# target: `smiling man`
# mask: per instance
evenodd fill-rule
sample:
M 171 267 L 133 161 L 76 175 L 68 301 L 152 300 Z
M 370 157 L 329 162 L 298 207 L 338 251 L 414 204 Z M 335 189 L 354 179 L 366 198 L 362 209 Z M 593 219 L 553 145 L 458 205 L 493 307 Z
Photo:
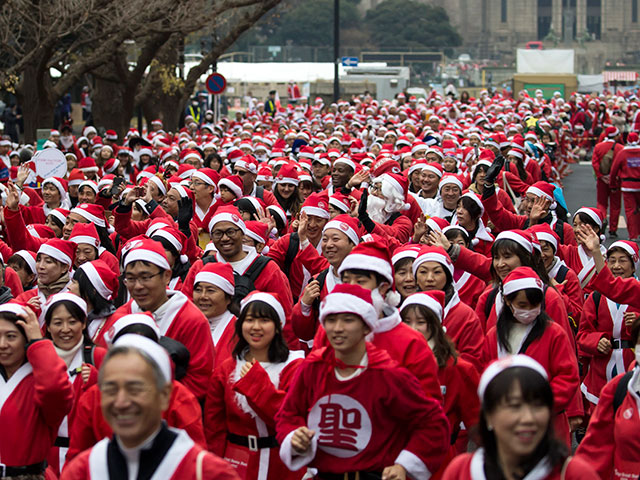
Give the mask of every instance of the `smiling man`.
M 238 478 L 233 467 L 218 457 L 204 450 L 194 442 L 184 430 L 169 428 L 162 420 L 162 415 L 169 407 L 172 385 L 171 361 L 165 350 L 152 340 L 138 335 L 129 334 L 121 337 L 107 353 L 99 374 L 102 414 L 114 433 L 113 439 L 105 438 L 70 462 L 60 478 L 67 480 L 93 479 L 160 478 L 168 479 L 189 478 L 203 478 L 221 480 L 234 480 Z

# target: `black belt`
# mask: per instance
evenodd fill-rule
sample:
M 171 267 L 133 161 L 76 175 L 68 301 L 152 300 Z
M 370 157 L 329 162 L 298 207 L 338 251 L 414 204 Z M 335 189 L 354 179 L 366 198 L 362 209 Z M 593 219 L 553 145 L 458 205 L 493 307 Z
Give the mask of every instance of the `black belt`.
M 0 464 L 0 478 L 5 477 L 17 477 L 23 475 L 40 475 L 45 471 L 46 467 L 46 461 L 26 466 L 7 466 L 3 464 Z
M 314 478 L 317 480 L 381 480 L 382 476 L 382 472 L 370 471 L 358 471 L 356 472 L 334 473 L 318 472 Z
M 261 437 L 257 437 L 252 435 L 248 436 L 243 436 L 230 433 L 227 434 L 227 438 L 230 442 L 240 446 L 248 447 L 252 451 L 257 451 L 264 448 L 275 448 L 280 447 L 278 443 L 275 436 Z
M 632 342 L 628 340 L 623 340 L 615 339 L 610 343 L 612 343 L 612 347 L 613 349 L 617 349 L 634 348 L 635 346 Z
M 62 437 L 58 436 L 55 440 L 54 445 L 55 447 L 64 448 L 69 448 L 70 444 L 70 441 L 68 437 Z

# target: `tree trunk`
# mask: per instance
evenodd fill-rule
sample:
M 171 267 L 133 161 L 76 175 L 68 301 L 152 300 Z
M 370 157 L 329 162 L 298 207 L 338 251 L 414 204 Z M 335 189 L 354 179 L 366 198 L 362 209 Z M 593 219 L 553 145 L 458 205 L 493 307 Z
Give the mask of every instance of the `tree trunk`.
M 22 80 L 17 90 L 18 103 L 22 106 L 24 126 L 24 143 L 33 143 L 36 141 L 37 129 L 53 129 L 55 101 L 51 100 L 49 96 L 47 86 L 48 78 L 45 79 L 40 73 L 37 65 L 28 65 L 25 69 L 22 75 Z
M 94 123 L 97 126 L 102 126 L 116 131 L 119 139 L 123 139 L 130 127 L 131 118 L 133 117 L 134 107 L 133 97 L 136 93 L 131 91 L 125 83 L 100 77 L 96 77 L 92 94 L 93 106 L 92 110 Z

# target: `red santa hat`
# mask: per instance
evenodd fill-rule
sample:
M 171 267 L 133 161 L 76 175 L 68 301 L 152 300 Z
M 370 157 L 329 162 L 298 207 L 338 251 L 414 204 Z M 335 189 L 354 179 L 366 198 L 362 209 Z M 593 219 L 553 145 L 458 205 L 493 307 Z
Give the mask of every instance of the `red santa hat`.
M 160 241 L 163 240 L 169 243 L 180 255 L 180 262 L 184 264 L 189 260 L 185 254 L 187 239 L 183 233 L 175 228 L 169 227 L 163 227 L 154 231 L 152 235 L 152 239 Z
M 253 291 L 241 301 L 241 315 L 248 307 L 250 305 L 255 302 L 261 302 L 265 303 L 275 311 L 282 327 L 284 327 L 286 320 L 285 312 L 281 303 L 277 296 L 277 294 L 269 292 Z
M 81 171 L 85 173 L 90 172 L 97 172 L 98 168 L 96 163 L 94 159 L 90 157 L 86 157 L 80 160 L 79 160 L 77 164 L 77 168 Z
M 466 191 L 462 196 L 462 197 L 471 199 L 480 209 L 481 213 L 481 217 L 484 214 L 485 210 L 480 196 L 474 192 L 470 191 Z
M 230 190 L 237 198 L 241 198 L 243 195 L 243 182 L 241 177 L 237 175 L 232 175 L 221 179 L 218 184 L 218 187 L 224 186 Z
M 449 226 L 449 222 L 446 220 L 439 217 L 431 217 L 426 220 L 426 224 L 431 230 L 439 233 L 443 232 L 445 228 Z
M 26 226 L 27 230 L 32 237 L 44 239 L 53 238 L 56 236 L 53 230 L 49 227 L 43 224 L 30 224 Z
M 536 182 L 527 189 L 526 193 L 531 193 L 537 197 L 541 197 L 552 202 L 551 209 L 555 208 L 556 202 L 555 204 L 554 193 L 555 187 L 551 184 L 547 182 L 543 181 Z
M 85 176 L 83 172 L 79 169 L 75 168 L 71 170 L 71 171 L 68 178 L 68 186 L 75 186 L 79 185 L 85 180 Z
M 343 156 L 338 158 L 334 160 L 333 166 L 335 166 L 339 164 L 341 164 L 345 165 L 349 167 L 355 172 L 356 170 L 356 165 L 354 161 L 347 157 Z
M 85 274 L 98 294 L 106 300 L 114 299 L 117 294 L 119 286 L 118 276 L 118 272 L 115 272 L 103 261 L 99 259 L 92 261 L 83 263 L 77 270 L 82 270 Z
M 407 258 L 411 258 L 413 261 L 417 256 L 420 249 L 420 245 L 414 244 L 400 246 L 395 249 L 391 258 L 391 262 L 394 267 L 400 261 Z
M 426 170 L 431 172 L 435 174 L 439 177 L 443 177 L 444 171 L 442 165 L 436 162 L 428 162 L 423 168 L 423 170 Z
M 171 361 L 166 349 L 153 340 L 143 336 L 135 334 L 126 334 L 116 339 L 113 347 L 127 347 L 142 352 L 146 357 L 150 357 L 156 365 L 161 373 L 165 384 L 172 383 L 172 373 L 173 371 Z
M 273 182 L 272 170 L 271 169 L 268 165 L 264 165 L 259 168 L 256 179 L 258 181 Z
M 433 290 L 429 291 L 415 293 L 407 297 L 400 307 L 400 312 L 412 305 L 420 305 L 426 307 L 435 314 L 440 322 L 442 322 L 442 320 L 445 302 L 445 292 L 438 290 Z
M 107 130 L 105 133 L 105 139 L 113 141 L 117 140 L 118 136 L 115 130 Z
M 453 278 L 454 268 L 450 258 L 446 251 L 442 248 L 437 246 L 422 246 L 417 257 L 413 263 L 412 269 L 414 276 L 415 276 L 419 266 L 426 262 L 436 262 L 442 265 L 449 273 L 451 278 Z
M 343 234 L 355 245 L 359 245 L 360 233 L 361 229 L 360 228 L 358 219 L 346 214 L 342 214 L 337 216 L 326 224 L 323 229 L 323 233 L 330 229 L 334 229 L 339 231 Z
M 526 289 L 535 289 L 543 291 L 544 286 L 538 275 L 532 268 L 524 266 L 516 268 L 510 272 L 504 280 L 502 289 L 503 291 L 503 295 L 507 296 L 518 291 Z
M 97 226 L 102 227 L 106 227 L 106 222 L 104 216 L 104 209 L 102 206 L 95 204 L 88 204 L 80 204 L 73 208 L 70 213 L 74 213 L 79 215 L 86 219 L 89 222 L 93 223 Z
M 80 183 L 78 187 L 78 191 L 80 191 L 84 186 L 88 187 L 92 190 L 93 190 L 96 195 L 98 194 L 98 184 L 95 182 L 91 180 L 85 180 Z
M 209 224 L 209 232 L 211 232 L 217 223 L 224 222 L 229 222 L 240 228 L 243 234 L 247 233 L 246 232 L 246 224 L 242 219 L 240 214 L 237 208 L 233 206 L 223 206 L 218 209 L 215 214 L 212 218 Z
M 250 238 L 259 243 L 266 244 L 268 239 L 269 229 L 268 225 L 266 223 L 258 221 L 248 221 L 245 222 L 247 229 L 245 235 Z
M 147 312 L 141 313 L 128 314 L 121 317 L 114 323 L 104 335 L 105 341 L 108 345 L 112 344 L 114 339 L 126 328 L 133 325 L 144 325 L 150 328 L 155 333 L 158 340 L 161 336 L 160 330 L 155 320 L 151 314 Z
M 64 301 L 73 303 L 77 306 L 83 311 L 86 316 L 87 312 L 87 305 L 85 301 L 80 297 L 74 294 L 67 292 L 60 292 L 50 296 L 45 303 L 42 308 L 42 314 L 41 318 L 45 318 L 49 310 L 53 308 L 59 303 Z
M 350 211 L 351 205 L 347 196 L 338 191 L 333 194 L 329 199 L 329 205 L 333 206 L 336 209 L 343 213 L 346 213 Z
M 537 238 L 538 241 L 545 241 L 550 244 L 551 244 L 555 252 L 557 251 L 560 240 L 559 236 L 553 231 L 549 224 L 545 223 L 542 223 L 531 226 L 528 230 Z
M 192 181 L 195 177 L 200 180 L 209 185 L 216 187 L 220 180 L 220 175 L 216 170 L 209 168 L 200 168 L 192 173 L 191 177 Z
M 201 282 L 208 283 L 215 286 L 228 295 L 233 296 L 235 292 L 235 283 L 232 265 L 227 263 L 213 262 L 208 262 L 198 273 L 195 278 L 194 285 L 195 285 Z
M 620 132 L 618 128 L 614 126 L 608 126 L 605 130 L 605 135 L 609 138 L 613 138 L 617 136 Z
M 257 174 L 258 166 L 257 160 L 253 156 L 249 155 L 245 155 L 235 162 L 234 168 L 239 169 L 243 169 L 241 170 L 247 171 L 253 174 Z
M 544 367 L 530 356 L 521 354 L 511 355 L 499 359 L 490 364 L 481 376 L 478 387 L 478 395 L 481 401 L 484 402 L 484 396 L 487 389 L 491 382 L 500 374 L 504 371 L 510 368 L 526 368 L 534 371 L 543 377 L 543 379 L 548 381 L 548 375 Z
M 385 173 L 380 177 L 383 182 L 387 182 L 394 187 L 395 190 L 401 194 L 403 198 L 406 198 L 408 191 L 408 179 L 402 175 L 393 173 Z
M 330 201 L 326 192 L 322 192 L 320 193 L 314 193 L 310 194 L 304 202 L 302 206 L 301 211 L 307 214 L 329 220 L 330 216 L 328 208 Z
M 530 253 L 532 254 L 533 252 L 532 238 L 530 233 L 522 230 L 510 230 L 499 233 L 495 240 L 497 242 L 503 240 L 510 240 L 515 242 Z
M 43 189 L 45 185 L 50 184 L 54 185 L 59 192 L 62 198 L 66 198 L 68 188 L 68 184 L 67 180 L 57 177 L 52 177 L 44 179 L 42 183 Z
M 73 227 L 72 231 L 69 237 L 69 241 L 71 241 L 77 245 L 82 244 L 87 244 L 92 246 L 97 249 L 99 248 L 100 244 L 100 239 L 97 232 L 95 225 L 92 223 L 76 223 Z
M 348 270 L 357 269 L 371 271 L 381 275 L 392 284 L 394 280 L 390 254 L 387 246 L 377 241 L 360 243 L 345 257 L 338 270 L 339 275 Z
M 598 225 L 601 230 L 605 219 L 605 216 L 600 209 L 591 207 L 580 207 L 575 213 L 573 217 L 574 219 L 580 213 L 584 213 L 589 217 Z
M 28 250 L 20 250 L 14 253 L 21 257 L 27 264 L 32 273 L 35 274 L 36 272 L 36 257 L 37 257 L 36 253 Z
M 608 255 L 614 248 L 619 248 L 626 252 L 631 258 L 634 264 L 634 270 L 637 269 L 640 264 L 639 248 L 638 244 L 632 241 L 626 240 L 619 240 L 612 243 L 607 250 Z
M 320 323 L 323 324 L 327 316 L 335 314 L 348 313 L 354 314 L 360 317 L 367 326 L 374 331 L 378 320 L 378 314 L 372 302 L 371 291 L 356 284 L 337 284 L 333 289 L 322 301 L 320 307 Z
M 299 183 L 299 175 L 297 170 L 293 164 L 289 163 L 282 166 L 278 172 L 277 176 L 275 178 L 274 182 L 276 185 L 281 184 L 292 184 L 297 186 Z
M 163 270 L 171 270 L 163 245 L 159 242 L 151 239 L 138 239 L 130 241 L 128 250 L 123 260 L 123 270 L 130 264 L 137 261 L 145 261 L 157 266 Z
M 47 255 L 60 262 L 71 267 L 73 264 L 75 257 L 76 244 L 70 241 L 56 238 L 53 238 L 48 240 L 40 246 L 37 253 L 38 255 L 42 254 Z
M 103 168 L 106 173 L 114 173 L 120 165 L 120 161 L 116 158 L 111 158 L 106 163 L 105 161 L 104 168 Z
M 463 183 L 457 175 L 453 174 L 447 174 L 443 175 L 439 183 L 438 191 L 441 191 L 445 185 L 453 185 L 457 186 L 462 193 L 463 187 Z

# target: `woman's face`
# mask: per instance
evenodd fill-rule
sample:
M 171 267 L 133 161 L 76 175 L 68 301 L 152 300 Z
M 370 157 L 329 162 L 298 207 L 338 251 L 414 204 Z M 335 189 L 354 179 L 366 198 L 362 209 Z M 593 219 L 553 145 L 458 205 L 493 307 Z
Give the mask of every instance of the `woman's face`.
M 406 312 L 403 316 L 403 321 L 409 326 L 415 330 L 422 334 L 427 342 L 431 337 L 431 333 L 429 330 L 427 319 L 421 313 L 418 308 L 408 307 Z
M 445 157 L 443 161 L 443 169 L 447 172 L 456 172 L 457 168 L 457 163 L 455 159 L 451 157 Z
M 46 254 L 39 253 L 36 262 L 36 270 L 38 275 L 38 279 L 42 284 L 47 285 L 57 280 L 70 270 L 69 269 L 68 265 L 63 264 Z
M 218 287 L 206 282 L 199 282 L 195 287 L 193 293 L 193 300 L 195 304 L 207 318 L 212 318 L 222 314 L 228 309 L 229 301 L 224 292 Z
M 516 254 L 510 252 L 501 251 L 497 255 L 493 257 L 493 266 L 502 282 L 510 272 L 516 268 L 522 266 L 520 259 Z
M 413 157 L 409 155 L 402 159 L 400 166 L 401 170 L 403 171 L 409 168 L 413 159 Z
M 628 254 L 622 252 L 614 251 L 607 256 L 607 264 L 613 275 L 617 277 L 627 278 L 631 277 L 634 273 L 635 267 L 630 258 Z
M 539 401 L 529 403 L 524 401 L 519 383 L 515 381 L 510 391 L 501 401 L 493 412 L 485 413 L 487 425 L 493 428 L 498 448 L 499 455 L 508 457 L 511 461 L 525 458 L 532 454 L 544 437 L 549 427 L 551 416 L 550 408 Z
M 303 181 L 305 182 L 300 182 L 298 188 L 301 199 L 301 201 L 304 201 L 313 191 L 313 187 L 312 183 L 308 181 Z
M 553 247 L 549 242 L 540 239 L 541 255 L 544 265 L 546 269 L 550 268 L 553 262 L 555 253 Z
M 293 194 L 295 190 L 295 185 L 287 183 L 281 183 L 276 186 L 280 195 L 285 199 L 286 199 L 290 198 Z
M 412 263 L 410 262 L 404 265 L 400 268 L 394 269 L 394 279 L 397 291 L 405 298 L 410 295 L 417 292 L 417 287 L 416 283 L 415 278 L 412 271 Z
M 420 291 L 440 290 L 444 291 L 447 281 L 447 276 L 444 268 L 439 262 L 428 261 L 421 264 L 416 271 L 416 281 Z
M 274 322 L 271 318 L 253 316 L 250 312 L 246 316 L 242 324 L 242 334 L 249 346 L 251 350 L 258 351 L 263 351 L 269 348 L 270 343 L 274 339 L 276 330 Z
M 26 339 L 14 323 L 0 318 L 0 365 L 2 365 L 6 372 L 13 372 L 24 363 L 26 353 L 25 349 Z
M 463 205 L 461 201 L 458 201 L 458 204 L 456 208 L 456 214 L 458 222 L 462 227 L 468 230 L 472 230 L 474 226 L 474 222 L 469 212 Z
M 62 350 L 69 350 L 79 343 L 82 337 L 84 326 L 84 322 L 72 316 L 65 305 L 58 305 L 53 311 L 50 322 L 47 328 L 55 345 Z
M 59 238 L 62 236 L 62 229 L 53 219 L 53 217 L 54 216 L 50 215 L 46 217 L 45 222 L 45 226 L 49 227 L 53 230 L 56 237 Z

